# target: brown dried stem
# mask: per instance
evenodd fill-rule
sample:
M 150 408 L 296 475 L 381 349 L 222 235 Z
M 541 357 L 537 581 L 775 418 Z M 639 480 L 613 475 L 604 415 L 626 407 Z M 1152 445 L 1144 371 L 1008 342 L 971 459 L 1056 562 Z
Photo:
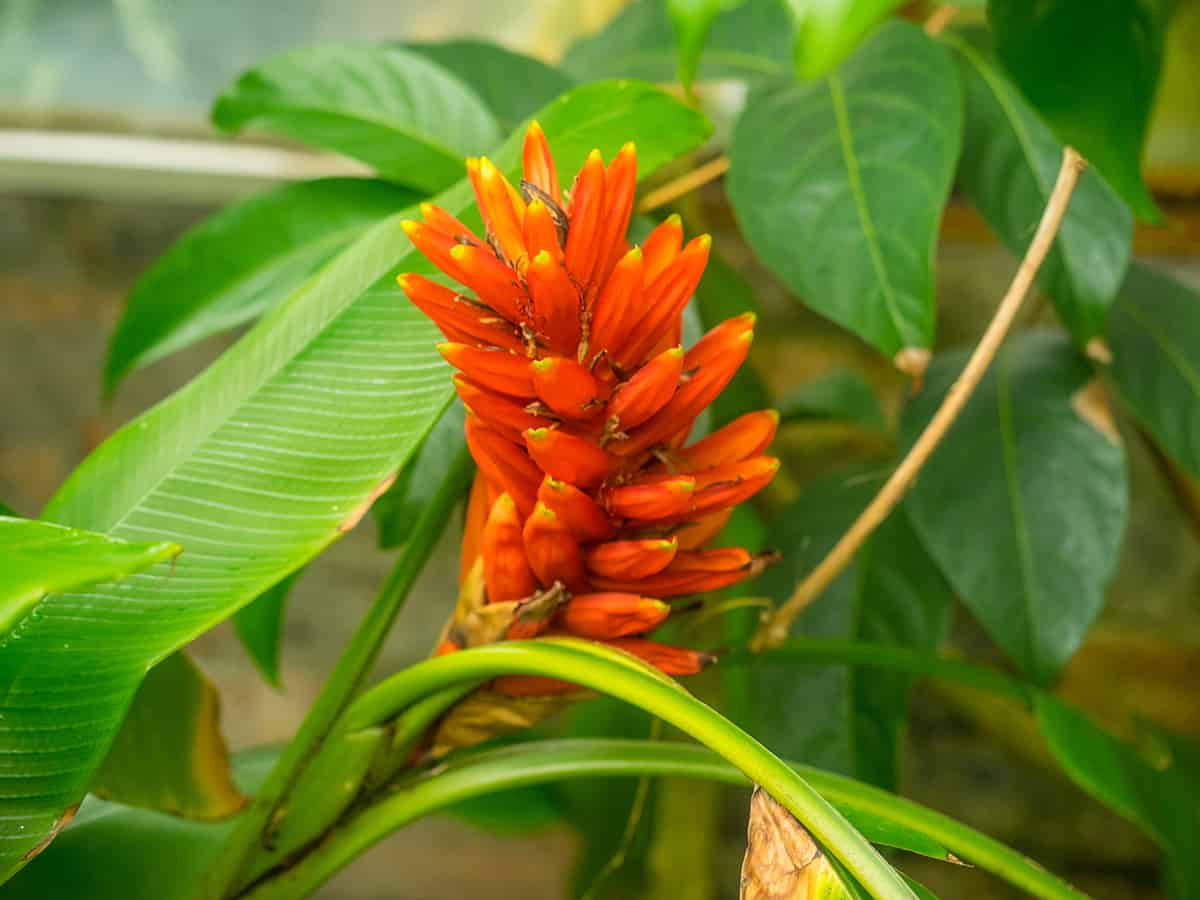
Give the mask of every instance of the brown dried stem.
M 721 155 L 646 194 L 637 205 L 637 212 L 645 213 L 669 204 L 680 197 L 720 177 L 730 168 L 729 156 Z
M 785 640 L 793 622 L 847 566 L 870 535 L 892 512 L 968 401 L 999 349 L 1017 314 L 1039 269 L 1052 245 L 1079 177 L 1086 167 L 1086 161 L 1072 147 L 1065 147 L 1056 182 L 1033 239 L 1008 289 L 968 362 L 925 429 L 875 497 L 830 552 L 799 585 L 789 599 L 763 622 L 750 644 L 755 652 L 776 647 Z

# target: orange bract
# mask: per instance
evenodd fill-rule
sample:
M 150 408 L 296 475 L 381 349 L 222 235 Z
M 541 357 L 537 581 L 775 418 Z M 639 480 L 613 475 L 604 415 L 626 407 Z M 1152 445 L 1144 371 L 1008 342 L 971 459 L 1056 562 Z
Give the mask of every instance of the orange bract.
M 590 153 L 569 192 L 562 190 L 545 135 L 535 121 L 528 129 L 522 156 L 523 177 L 516 188 L 487 158 L 467 160 L 467 169 L 487 232 L 482 239 L 455 217 L 430 203 L 421 205 L 422 222 L 403 223 L 413 245 L 463 288 L 458 292 L 417 275 L 401 275 L 399 285 L 447 336 L 439 351 L 457 370 L 455 387 L 468 409 L 466 440 L 479 469 L 468 512 L 462 572 L 469 572 L 481 557 L 484 597 L 487 603 L 521 602 L 557 585 L 566 602 L 540 627 L 607 642 L 673 674 L 691 674 L 711 660 L 706 654 L 659 645 L 643 637 L 667 618 L 670 608 L 660 599 L 711 590 L 754 576 L 769 560 L 738 548 L 703 550 L 736 506 L 770 482 L 779 462 L 762 454 L 774 435 L 779 417 L 768 411 L 747 414 L 689 447 L 684 445 L 696 419 L 725 387 L 747 355 L 755 317 L 738 316 L 715 328 L 689 350 L 679 346 L 683 311 L 703 276 L 712 242 L 706 234 L 684 244 L 681 220 L 673 215 L 655 228 L 640 248 L 626 241 L 636 185 L 636 151 L 627 143 L 607 166 L 598 151 Z M 498 679 L 495 688 L 513 694 L 555 693 L 572 686 L 543 679 Z

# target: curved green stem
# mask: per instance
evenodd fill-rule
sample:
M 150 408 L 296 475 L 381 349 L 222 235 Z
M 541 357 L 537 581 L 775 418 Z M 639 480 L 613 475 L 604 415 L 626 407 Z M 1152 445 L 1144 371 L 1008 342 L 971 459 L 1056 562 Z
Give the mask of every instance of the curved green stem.
M 409 539 L 377 597 L 345 649 L 293 739 L 287 744 L 268 778 L 241 816 L 195 892 L 196 900 L 220 900 L 236 889 L 258 847 L 267 839 L 272 823 L 309 761 L 315 757 L 332 727 L 366 680 L 392 624 L 443 531 L 469 477 L 472 463 L 465 449 L 458 454 L 442 482 L 414 526 Z
M 837 859 L 878 900 L 914 899 L 911 889 L 858 832 L 810 786 L 754 738 L 685 691 L 681 686 L 623 653 L 583 641 L 542 639 L 534 641 L 512 641 L 475 648 L 427 660 L 385 680 L 365 693 L 347 710 L 344 725 L 349 730 L 386 724 L 421 699 L 453 685 L 480 683 L 502 674 L 540 675 L 569 681 L 629 702 L 677 727 L 720 754 L 767 791 L 797 817 L 828 852 Z
M 305 895 L 375 843 L 423 815 L 467 799 L 495 791 L 573 778 L 650 775 L 705 779 L 738 786 L 749 784 L 745 775 L 706 749 L 686 744 L 632 740 L 602 739 L 540 742 L 471 753 L 439 769 L 399 784 L 394 794 L 360 813 L 330 834 L 327 840 L 297 865 L 258 885 L 245 900 L 291 900 Z M 795 769 L 841 809 L 877 818 L 925 834 L 965 860 L 1042 900 L 1087 900 L 1085 896 L 1016 851 L 933 810 L 845 777 L 798 765 Z
M 996 670 L 937 656 L 931 653 L 887 644 L 816 638 L 792 637 L 776 648 L 757 653 L 742 649 L 735 650 L 722 657 L 722 665 L 773 662 L 814 665 L 837 664 L 887 669 L 938 679 L 954 681 L 994 693 L 1003 694 L 1031 708 L 1036 688 Z

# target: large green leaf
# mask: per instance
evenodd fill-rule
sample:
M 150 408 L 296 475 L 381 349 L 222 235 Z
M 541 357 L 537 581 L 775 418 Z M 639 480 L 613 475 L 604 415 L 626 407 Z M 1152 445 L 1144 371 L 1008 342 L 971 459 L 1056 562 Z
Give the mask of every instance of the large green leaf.
M 961 108 L 957 75 L 948 51 L 910 24 L 896 21 L 884 25 L 838 69 L 818 82 L 799 84 L 790 79 L 778 79 L 753 92 L 733 134 L 728 188 L 738 219 L 757 254 L 806 304 L 851 330 L 891 357 L 906 348 L 930 348 L 934 329 L 933 253 L 943 204 L 948 196 L 961 139 Z
M 966 114 L 963 155 L 959 170 L 960 185 L 1006 246 L 1018 256 L 1024 253 L 1051 194 L 1062 157 L 1062 146 L 1008 79 L 983 51 L 957 38 L 946 37 L 957 51 L 964 92 Z M 1040 283 L 1052 298 L 1063 320 L 1081 346 L 1103 334 L 1108 310 L 1115 297 L 1129 261 L 1132 235 L 1132 217 L 1127 207 L 1093 170 L 1081 176 L 1052 248 L 1039 273 Z
M 751 663 L 754 732 L 779 754 L 808 761 L 887 787 L 895 787 L 911 680 L 896 673 L 839 667 L 796 667 L 768 659 Z M 795 633 L 831 638 L 866 639 L 878 644 L 934 650 L 944 638 L 952 600 L 944 579 L 918 541 L 902 510 L 893 513 L 868 541 L 853 563 L 797 622 Z M 760 579 L 763 590 L 778 602 L 788 599 L 798 582 L 829 550 L 879 489 L 881 474 L 854 470 L 814 482 L 771 526 L 765 543 L 784 552 L 784 560 Z
M 1108 339 L 1114 359 L 1109 373 L 1123 401 L 1169 455 L 1195 477 L 1200 479 L 1200 295 L 1171 277 L 1135 263 L 1130 270 L 1109 321 Z
M 801 78 L 811 78 L 823 75 L 838 65 L 855 47 L 867 32 L 904 0 L 785 0 L 795 19 L 794 61 L 797 73 Z
M 60 811 L 77 800 L 100 760 L 147 668 L 253 599 L 321 550 L 359 520 L 380 484 L 401 466 L 450 398 L 449 373 L 434 351 L 435 331 L 398 291 L 393 274 L 419 263 L 395 217 L 375 227 L 288 298 L 198 379 L 111 438 L 82 465 L 46 510 L 49 519 L 101 529 L 121 538 L 179 538 L 190 548 L 174 568 L 162 564 L 115 587 L 47 598 L 0 656 L 0 753 L 26 760 L 20 771 L 0 782 L 0 870 L 6 875 L 21 865 L 23 855 L 48 835 Z M 564 173 L 574 170 L 594 146 L 610 156 L 627 140 L 636 140 L 643 174 L 702 141 L 708 130 L 701 116 L 647 84 L 623 81 L 581 87 L 543 110 L 540 117 Z M 455 214 L 467 213 L 471 191 L 465 180 L 438 201 Z M 53 667 L 45 666 L 45 653 L 66 637 L 85 642 Z M 519 134 L 498 151 L 497 161 L 508 170 L 519 160 Z
M 835 369 L 797 387 L 782 397 L 778 405 L 783 421 L 790 422 L 809 420 L 829 420 L 850 422 L 863 428 L 881 432 L 886 430 L 887 424 L 875 392 L 859 373 L 851 369 Z
M 989 0 L 988 13 L 996 41 L 997 55 L 1034 106 L 1065 143 L 1072 145 L 1091 161 L 1140 217 L 1156 222 L 1161 217 L 1140 173 L 1141 154 L 1155 97 L 1162 60 L 1170 0 Z
M 380 181 L 352 178 L 329 178 L 285 186 L 234 204 L 199 224 L 177 241 L 136 283 L 110 344 L 104 375 L 105 389 L 111 393 L 127 373 L 213 334 L 255 319 L 377 222 L 420 199 L 413 193 Z
M 496 44 L 472 40 L 454 40 L 442 42 L 404 44 L 405 48 L 429 59 L 457 77 L 478 95 L 498 121 L 502 129 L 510 130 L 573 85 L 573 80 L 561 71 L 533 58 L 512 51 Z
M 446 410 L 409 463 L 401 472 L 392 486 L 373 504 L 372 513 L 377 525 L 379 546 L 385 549 L 398 546 L 406 541 L 420 513 L 435 492 L 439 491 L 447 475 L 456 468 L 460 459 L 467 453 L 464 434 L 465 412 L 461 402 L 456 400 Z M 462 495 L 466 494 L 472 484 L 469 478 L 464 478 L 457 488 Z
M 237 811 L 245 800 L 232 781 L 227 748 L 219 729 L 219 696 L 215 687 L 184 653 L 175 653 L 153 668 L 139 688 L 132 714 L 125 719 L 107 755 L 88 788 L 96 795 L 119 798 L 121 802 L 190 818 L 209 819 L 223 818 Z
M 1002 350 L 905 500 L 914 526 L 952 585 L 991 636 L 1024 671 L 1041 682 L 1049 681 L 1072 655 L 1103 604 L 1105 587 L 1115 568 L 1127 507 L 1126 466 L 1119 440 L 1089 384 L 1092 374 L 1084 359 L 1059 334 L 1042 331 L 1023 334 Z M 926 387 L 905 412 L 901 426 L 906 443 L 911 444 L 941 402 L 965 362 L 966 352 L 940 353 L 929 370 Z
M 389 180 L 429 192 L 445 188 L 461 178 L 463 157 L 487 152 L 501 137 L 496 121 L 476 94 L 446 70 L 415 53 L 394 47 L 326 45 L 287 51 L 246 72 L 215 103 L 212 113 L 213 123 L 224 131 L 235 131 L 252 124 L 364 161 Z
M 675 33 L 663 0 L 636 0 L 625 8 L 602 30 L 573 44 L 567 52 L 562 64 L 566 71 L 580 80 L 611 77 L 633 77 L 662 82 L 674 81 L 678 72 L 678 53 Z M 698 65 L 698 76 L 701 80 L 721 78 L 755 79 L 787 73 L 790 50 L 790 23 L 786 12 L 779 0 L 747 0 L 734 8 L 716 16 L 708 30 Z
M 1184 752 L 1196 753 L 1176 738 L 1167 745 L 1166 759 L 1149 760 L 1133 747 L 1113 738 L 1080 713 L 1050 695 L 1038 694 L 1035 698 L 1035 716 L 1050 749 L 1074 781 L 1101 802 L 1139 827 L 1159 845 L 1165 856 L 1167 880 L 1171 896 L 1177 900 L 1190 900 L 1200 895 L 1200 771 L 1190 771 Z
M 21 621 L 46 595 L 56 591 L 79 589 L 103 582 L 114 582 L 162 561 L 175 558 L 181 551 L 178 545 L 157 540 L 132 543 L 81 530 L 8 516 L 5 510 L 0 509 L 0 610 L 0 647 L 5 655 L 9 652 L 8 643 Z M 57 649 L 69 650 L 68 646 Z

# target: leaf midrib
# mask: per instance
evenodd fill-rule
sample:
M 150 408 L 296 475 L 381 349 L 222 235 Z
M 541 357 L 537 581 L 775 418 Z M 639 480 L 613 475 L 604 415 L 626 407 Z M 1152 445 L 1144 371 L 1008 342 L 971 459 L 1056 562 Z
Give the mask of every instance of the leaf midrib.
M 847 172 L 847 177 L 872 265 L 881 288 L 886 310 L 900 346 L 906 345 L 893 288 L 876 239 L 877 234 L 863 188 L 858 161 L 850 128 L 840 76 L 836 72 L 829 75 L 827 79 L 839 138 L 839 145 Z

